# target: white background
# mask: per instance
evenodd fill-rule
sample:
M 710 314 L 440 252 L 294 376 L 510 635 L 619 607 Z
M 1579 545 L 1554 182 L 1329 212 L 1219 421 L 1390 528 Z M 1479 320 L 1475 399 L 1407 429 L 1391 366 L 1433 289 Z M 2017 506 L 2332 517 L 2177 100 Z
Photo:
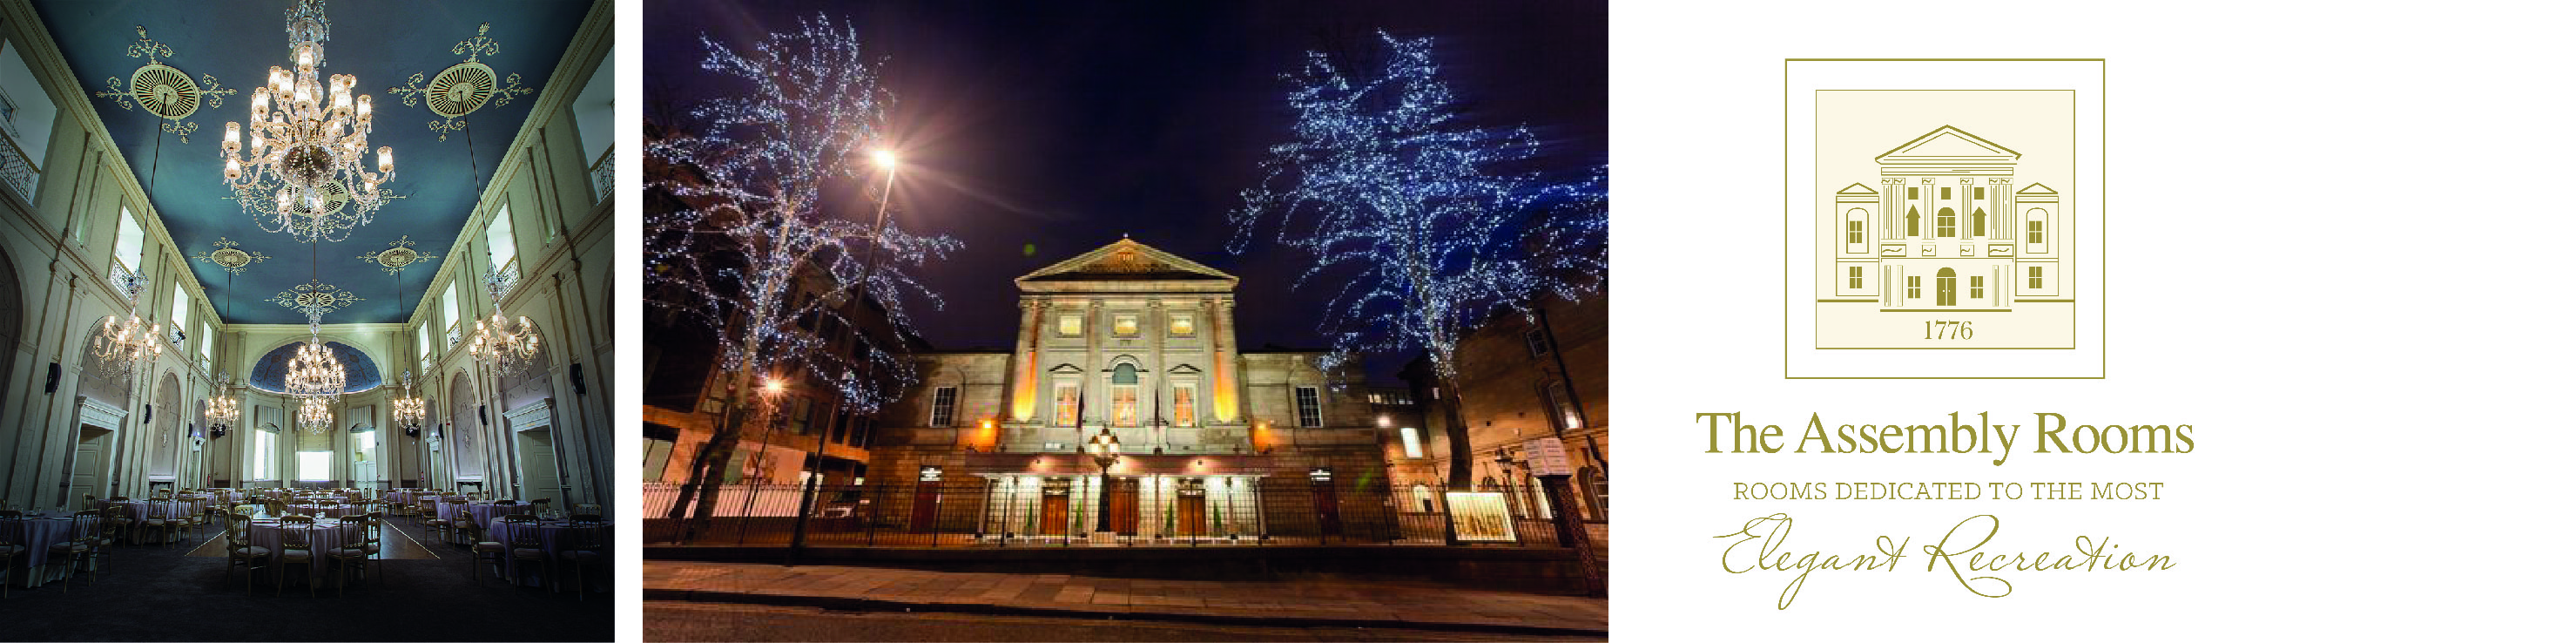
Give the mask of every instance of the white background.
M 1613 383 L 1619 396 L 1612 630 L 1619 639 L 2153 640 L 2157 639 L 2566 637 L 2569 486 L 2564 274 L 2570 134 L 2565 5 L 2505 4 L 1619 3 L 1612 7 L 1612 114 L 1615 187 Z M 2107 58 L 2108 378 L 2103 380 L 1907 381 L 1781 379 L 1782 58 Z M 1813 412 L 1832 424 L 1936 422 L 1952 411 L 2018 418 L 2054 411 L 2082 424 L 2193 424 L 2198 450 L 2188 455 L 2029 454 L 2030 432 L 2004 467 L 1977 456 L 1853 454 L 1710 454 L 1694 412 L 1738 412 L 1795 434 Z M 1918 549 L 1970 514 L 1993 513 L 2004 523 L 1993 549 L 2067 551 L 2079 534 L 2178 559 L 2164 572 L 2004 572 L 2013 594 L 1985 599 L 1924 568 L 1918 551 L 1899 572 L 1816 571 L 1789 610 L 1772 609 L 1792 573 L 1722 573 L 1717 536 L 1774 511 L 1798 518 L 1790 550 L 1865 553 L 1876 536 L 1912 537 Z M 1733 501 L 1732 481 L 2165 481 L 2164 501 Z
M 2565 637 L 2570 433 L 2563 310 L 2571 300 L 2566 263 L 2571 119 L 2565 4 L 2052 3 L 1617 3 L 1612 6 L 1612 121 L 1616 189 L 1613 382 L 1620 396 L 1612 629 L 1620 640 L 1714 639 L 1933 640 Z M 1782 380 L 1782 58 L 2108 58 L 2109 379 L 1998 381 Z M 1788 611 L 1771 608 L 1789 574 L 1719 572 L 1717 536 L 1773 511 L 1795 515 L 1794 551 L 1864 552 L 1879 534 L 1929 541 L 1969 514 L 2001 516 L 2000 548 L 2065 551 L 2080 534 L 2179 559 L 2170 572 L 2012 572 L 2012 596 L 1982 599 L 1911 561 L 1899 572 L 1817 572 Z M 2036 455 L 2022 448 L 2001 468 L 1969 455 L 1708 454 L 1693 413 L 1732 411 L 1794 433 L 1813 411 L 1831 423 L 1930 423 L 1953 411 L 2018 418 L 2053 411 L 2085 424 L 2193 424 L 2199 449 L 2190 455 Z M 2161 480 L 2168 499 L 2147 503 L 1729 501 L 1728 482 Z M 620 269 L 619 430 L 640 432 L 640 272 Z M 619 2 L 620 147 L 640 150 L 640 2 Z M 620 266 L 642 265 L 634 199 L 621 200 Z M 639 588 L 640 529 L 621 529 L 620 586 Z M 643 640 L 638 593 L 620 596 L 621 640 Z M 621 155 L 619 176 L 641 176 L 640 155 Z M 642 461 L 633 439 L 619 442 L 622 462 Z M 624 489 L 639 485 L 631 465 L 619 471 Z

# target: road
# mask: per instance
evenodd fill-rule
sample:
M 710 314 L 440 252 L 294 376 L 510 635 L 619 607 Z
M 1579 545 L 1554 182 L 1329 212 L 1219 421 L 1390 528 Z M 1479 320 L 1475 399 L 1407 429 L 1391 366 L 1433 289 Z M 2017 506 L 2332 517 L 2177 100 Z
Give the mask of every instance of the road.
M 660 601 L 647 601 L 643 612 L 646 641 L 1066 641 L 1070 642 L 1309 641 L 1596 641 L 1600 638 L 1530 637 L 1483 633 L 1380 629 L 1295 627 L 1275 628 L 1165 622 L 1055 618 L 938 613 L 849 612 L 802 608 Z

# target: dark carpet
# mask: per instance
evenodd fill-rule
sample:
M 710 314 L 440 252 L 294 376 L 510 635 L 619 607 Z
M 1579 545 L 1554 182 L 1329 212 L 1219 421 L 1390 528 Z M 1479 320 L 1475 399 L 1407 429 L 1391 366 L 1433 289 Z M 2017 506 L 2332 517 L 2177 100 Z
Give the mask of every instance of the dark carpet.
M 309 593 L 301 581 L 290 578 L 281 595 L 268 570 L 261 570 L 245 595 L 243 571 L 227 573 L 226 559 L 187 556 L 195 541 L 113 547 L 104 574 L 85 573 L 30 589 L 18 584 L 0 604 L 0 640 L 75 641 L 603 641 L 615 639 L 614 595 L 594 592 L 581 601 L 567 583 L 562 594 L 544 588 L 511 585 L 488 572 L 469 577 L 470 551 L 440 542 L 406 519 L 389 520 L 386 539 L 413 538 L 437 557 L 376 561 L 368 578 L 349 585 L 344 597 L 327 577 Z M 590 575 L 595 585 L 604 572 L 594 568 Z

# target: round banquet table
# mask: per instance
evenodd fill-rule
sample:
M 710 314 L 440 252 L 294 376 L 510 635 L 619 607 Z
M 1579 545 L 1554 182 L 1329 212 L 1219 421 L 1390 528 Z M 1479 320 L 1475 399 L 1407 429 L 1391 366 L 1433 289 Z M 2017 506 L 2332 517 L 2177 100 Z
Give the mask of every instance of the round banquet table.
M 134 526 L 139 527 L 142 521 L 149 518 L 180 519 L 202 513 L 206 505 L 204 499 L 154 499 L 135 501 L 99 501 L 99 508 L 103 516 L 123 516 L 134 520 Z
M 364 525 L 361 521 L 317 518 L 311 526 L 295 528 L 305 531 L 312 546 L 314 561 L 309 570 L 311 574 L 309 582 L 318 583 L 327 576 L 328 568 L 336 563 L 328 556 L 336 549 L 361 543 L 364 539 Z M 269 549 L 269 565 L 282 564 L 284 532 L 289 529 L 275 519 L 254 519 L 248 527 L 251 544 Z
M 479 529 L 489 529 L 496 516 L 536 513 L 535 505 L 523 503 L 507 505 L 497 505 L 489 503 L 442 503 L 438 507 L 438 518 L 452 521 L 457 519 L 460 511 L 471 516 L 474 523 Z
M 539 541 L 549 561 L 556 561 L 556 572 L 567 575 L 559 579 L 569 585 L 574 571 L 569 562 L 561 559 L 562 553 L 578 547 L 581 540 L 588 540 L 597 543 L 604 555 L 612 538 L 611 525 L 606 523 L 595 526 L 573 527 L 568 521 L 552 520 L 535 523 Z M 515 579 L 525 586 L 542 586 L 544 566 L 532 563 L 523 567 L 515 557 L 505 555 L 502 559 L 504 576 Z M 490 536 L 487 540 L 508 545 L 514 543 L 519 531 L 528 527 L 496 520 L 489 525 Z M 590 573 L 589 579 L 592 589 L 606 591 L 610 573 Z M 600 571 L 608 568 L 607 563 L 598 564 Z M 576 534 L 584 530 L 596 530 L 590 534 Z
M 50 546 L 55 543 L 69 541 L 75 532 L 76 522 L 67 516 L 51 516 L 9 520 L 0 518 L 0 539 L 29 548 L 20 560 L 23 569 L 15 573 L 14 578 L 31 588 L 55 579 L 44 577 Z
M 324 517 L 339 518 L 363 513 L 358 506 L 333 504 L 289 504 L 286 509 L 291 513 L 295 513 L 314 516 L 318 518 Z

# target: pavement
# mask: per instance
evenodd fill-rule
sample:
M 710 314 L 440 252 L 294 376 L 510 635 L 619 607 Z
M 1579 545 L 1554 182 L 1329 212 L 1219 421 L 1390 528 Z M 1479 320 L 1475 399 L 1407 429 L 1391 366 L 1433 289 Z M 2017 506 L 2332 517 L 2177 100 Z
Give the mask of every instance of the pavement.
M 1042 617 L 1148 620 L 1271 627 L 1393 628 L 1541 636 L 1608 636 L 1608 603 L 1604 598 L 1544 595 L 1423 583 L 1353 580 L 1218 581 L 1121 578 L 1058 574 L 1018 574 L 932 571 L 843 566 L 787 566 L 764 564 L 668 561 L 644 561 L 644 600 L 793 606 L 856 611 L 919 611 Z

